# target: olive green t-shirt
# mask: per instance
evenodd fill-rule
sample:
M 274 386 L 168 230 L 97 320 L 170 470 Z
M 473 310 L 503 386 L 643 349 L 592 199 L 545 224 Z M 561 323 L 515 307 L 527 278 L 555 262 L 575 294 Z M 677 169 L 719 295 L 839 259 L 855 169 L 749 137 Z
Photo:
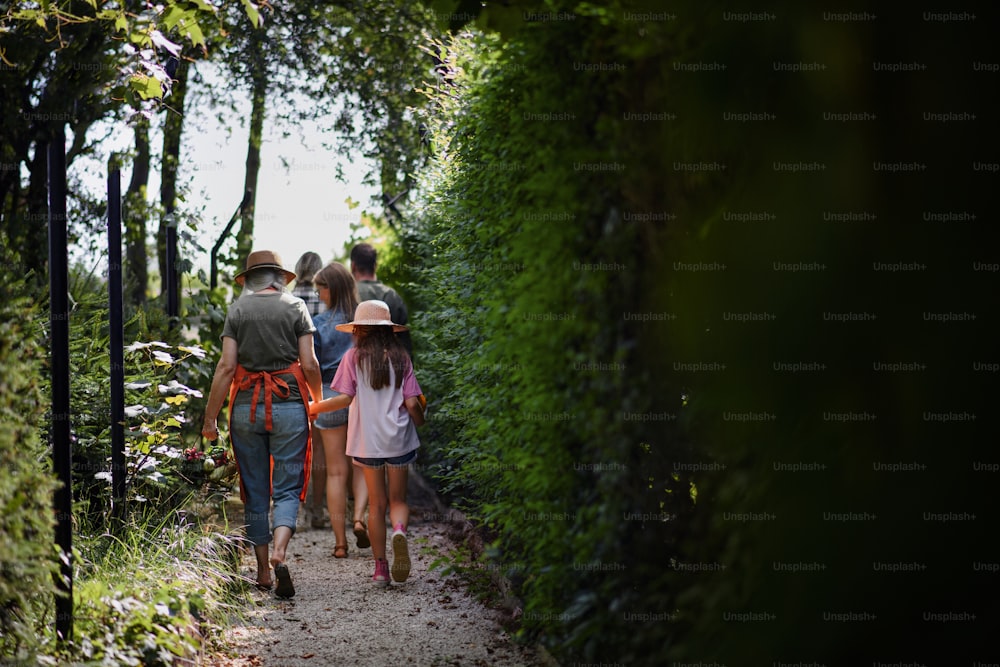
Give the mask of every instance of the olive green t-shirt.
M 221 337 L 232 337 L 237 343 L 238 362 L 249 372 L 274 371 L 286 368 L 298 359 L 298 338 L 316 331 L 307 307 L 301 299 L 286 292 L 263 291 L 254 293 L 244 293 L 229 308 Z M 289 384 L 290 394 L 284 400 L 272 394 L 272 402 L 303 400 L 294 376 L 287 374 L 280 377 Z M 250 403 L 252 391 L 240 391 L 235 399 L 237 404 Z

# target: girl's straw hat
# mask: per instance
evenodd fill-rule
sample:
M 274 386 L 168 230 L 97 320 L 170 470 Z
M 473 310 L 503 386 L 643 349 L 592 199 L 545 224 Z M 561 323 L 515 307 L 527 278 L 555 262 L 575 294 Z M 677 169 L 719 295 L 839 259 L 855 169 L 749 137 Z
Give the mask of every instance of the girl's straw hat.
M 406 331 L 408 327 L 392 322 L 389 307 L 383 300 L 369 300 L 360 303 L 355 312 L 355 318 L 353 322 L 335 325 L 336 330 L 352 334 L 355 326 L 392 326 L 394 332 Z
M 239 273 L 234 277 L 234 281 L 238 284 L 243 285 L 247 273 L 254 269 L 261 268 L 269 268 L 276 269 L 284 273 L 288 283 L 297 278 L 294 272 L 286 270 L 282 265 L 280 256 L 275 252 L 268 250 L 258 250 L 250 253 L 247 258 L 245 271 Z

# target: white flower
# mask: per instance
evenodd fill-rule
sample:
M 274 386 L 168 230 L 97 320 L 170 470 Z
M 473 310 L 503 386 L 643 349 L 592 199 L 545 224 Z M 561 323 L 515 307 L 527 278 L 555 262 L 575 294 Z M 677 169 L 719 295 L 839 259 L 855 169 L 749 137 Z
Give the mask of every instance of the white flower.
M 158 389 L 159 393 L 172 395 L 183 394 L 194 396 L 199 398 L 203 396 L 202 392 L 199 390 L 192 389 L 180 383 L 175 380 L 171 380 L 167 385 L 159 384 Z
M 164 455 L 171 459 L 175 459 L 180 457 L 184 454 L 178 449 L 174 448 L 167 445 L 161 445 L 153 450 L 155 453 Z
M 186 346 L 178 346 L 178 350 L 191 354 L 201 359 L 206 357 L 206 351 L 199 346 L 194 346 L 190 347 Z
M 174 362 L 174 358 L 168 353 L 160 351 L 153 351 L 153 356 L 156 360 L 167 364 L 171 364 Z

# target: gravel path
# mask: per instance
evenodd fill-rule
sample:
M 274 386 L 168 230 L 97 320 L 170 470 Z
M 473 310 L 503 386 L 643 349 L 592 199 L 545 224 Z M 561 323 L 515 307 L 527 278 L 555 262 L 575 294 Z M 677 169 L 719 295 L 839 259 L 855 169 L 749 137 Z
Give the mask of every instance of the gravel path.
M 501 612 L 484 607 L 467 590 L 457 575 L 444 576 L 439 569 L 429 570 L 430 564 L 455 546 L 449 535 L 449 518 L 424 482 L 412 475 L 407 497 L 412 511 L 408 532 L 412 570 L 406 583 L 392 583 L 388 589 L 378 589 L 370 582 L 374 567 L 371 548 L 358 550 L 352 533 L 348 530 L 349 558 L 336 560 L 331 556 L 335 541 L 331 530 L 299 530 L 291 541 L 287 562 L 297 592 L 293 599 L 281 600 L 268 593 L 253 591 L 255 606 L 247 611 L 246 618 L 227 633 L 224 640 L 232 649 L 229 655 L 210 656 L 205 664 L 217 667 L 276 667 L 342 665 L 374 666 L 395 665 L 487 666 L 554 665 L 543 653 L 514 643 L 503 629 Z M 254 557 L 249 552 L 243 558 L 242 571 L 248 578 L 255 575 Z M 392 561 L 390 544 L 386 555 Z

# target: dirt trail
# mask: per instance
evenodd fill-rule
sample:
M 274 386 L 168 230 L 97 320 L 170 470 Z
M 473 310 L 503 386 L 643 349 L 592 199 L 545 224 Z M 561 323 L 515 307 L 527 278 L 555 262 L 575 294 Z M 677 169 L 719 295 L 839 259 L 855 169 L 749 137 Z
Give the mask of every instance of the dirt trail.
M 206 663 L 216 667 L 277 667 L 341 665 L 376 666 L 393 665 L 476 666 L 555 665 L 543 652 L 520 646 L 510 639 L 501 626 L 502 613 L 486 608 L 468 593 L 458 576 L 443 576 L 439 570 L 429 571 L 430 564 L 455 545 L 449 538 L 449 518 L 427 485 L 412 474 L 407 497 L 412 513 L 408 532 L 412 568 L 408 581 L 379 590 L 370 582 L 374 567 L 371 548 L 358 550 L 352 533 L 348 530 L 349 558 L 333 559 L 334 536 L 331 530 L 299 530 L 290 545 L 287 561 L 297 593 L 291 600 L 281 600 L 268 593 L 253 591 L 256 606 L 248 611 L 246 619 L 227 632 L 226 642 L 235 648 L 230 656 L 212 656 Z M 256 570 L 251 553 L 244 554 L 241 572 L 250 578 Z M 386 550 L 391 563 L 391 545 Z

